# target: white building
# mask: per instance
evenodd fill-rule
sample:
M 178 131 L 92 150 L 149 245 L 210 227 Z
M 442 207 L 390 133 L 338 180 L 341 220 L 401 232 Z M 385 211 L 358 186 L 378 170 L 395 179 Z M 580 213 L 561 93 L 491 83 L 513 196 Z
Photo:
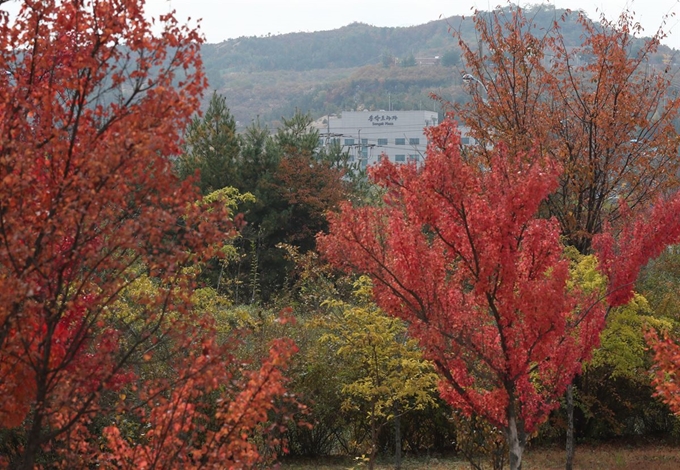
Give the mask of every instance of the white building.
M 321 145 L 328 145 L 334 142 L 341 144 L 345 150 L 349 150 L 351 156 L 364 166 L 376 163 L 383 153 L 393 162 L 400 163 L 411 161 L 423 161 L 427 145 L 427 139 L 424 132 L 424 128 L 438 124 L 438 113 L 430 111 L 367 111 L 357 111 L 343 112 L 340 116 L 330 115 L 316 121 L 315 126 L 320 131 Z

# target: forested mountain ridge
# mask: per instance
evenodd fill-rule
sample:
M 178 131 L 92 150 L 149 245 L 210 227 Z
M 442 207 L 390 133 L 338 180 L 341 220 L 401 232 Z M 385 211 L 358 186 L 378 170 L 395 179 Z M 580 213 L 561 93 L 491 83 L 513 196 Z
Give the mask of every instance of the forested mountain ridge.
M 292 115 L 296 109 L 311 113 L 314 117 L 349 109 L 438 109 L 438 104 L 429 99 L 432 92 L 448 100 L 465 99 L 460 76 L 463 71 L 459 46 L 450 31 L 455 30 L 470 44 L 477 43 L 471 17 L 454 16 L 411 27 L 377 27 L 361 23 L 354 23 L 335 30 L 309 33 L 305 32 L 231 39 L 218 44 L 206 44 L 201 48 L 204 64 L 211 88 L 224 95 L 232 112 L 242 128 L 257 118 L 269 125 L 276 127 L 281 117 Z M 528 10 L 538 30 L 548 30 L 556 21 L 568 46 L 579 46 L 581 31 L 574 14 L 563 16 L 568 11 L 541 4 Z M 649 63 L 660 67 L 668 62 L 674 51 L 663 45 Z M 440 66 L 418 65 L 417 59 L 439 57 Z
M 422 25 L 411 27 L 377 27 L 361 23 L 353 23 L 335 30 L 306 33 L 294 33 L 263 37 L 243 37 L 208 46 L 205 50 L 213 52 L 210 56 L 219 59 L 225 72 L 256 72 L 278 70 L 294 70 L 299 71 L 319 69 L 357 67 L 379 62 L 384 54 L 390 54 L 396 57 L 402 57 L 415 51 L 420 52 L 438 53 L 442 48 L 455 46 L 447 32 L 447 20 L 438 20 Z

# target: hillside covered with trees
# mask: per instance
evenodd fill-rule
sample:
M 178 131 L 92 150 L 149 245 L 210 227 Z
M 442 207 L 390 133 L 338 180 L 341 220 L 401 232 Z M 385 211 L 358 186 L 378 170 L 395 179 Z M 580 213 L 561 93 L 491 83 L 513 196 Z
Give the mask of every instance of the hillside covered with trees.
M 353 23 L 337 30 L 308 33 L 298 33 L 261 37 L 242 37 L 217 44 L 205 44 L 202 48 L 202 56 L 211 88 L 224 96 L 241 129 L 258 117 L 263 123 L 278 127 L 281 117 L 290 116 L 298 109 L 312 114 L 314 118 L 344 110 L 383 109 L 411 110 L 416 109 L 440 110 L 439 104 L 432 101 L 429 94 L 434 93 L 448 101 L 464 101 L 468 95 L 462 88 L 461 76 L 465 71 L 458 42 L 453 36 L 454 32 L 470 44 L 478 44 L 472 18 L 457 16 L 411 27 L 376 27 L 360 23 Z M 562 16 L 567 12 L 548 5 L 540 5 L 530 8 L 529 14 L 535 22 L 538 33 L 548 30 L 554 21 L 559 22 L 566 47 L 577 47 L 581 40 L 581 30 L 573 15 Z M 660 70 L 673 60 L 673 50 L 663 46 L 648 58 L 649 65 Z M 439 66 L 418 66 L 415 59 L 439 57 Z

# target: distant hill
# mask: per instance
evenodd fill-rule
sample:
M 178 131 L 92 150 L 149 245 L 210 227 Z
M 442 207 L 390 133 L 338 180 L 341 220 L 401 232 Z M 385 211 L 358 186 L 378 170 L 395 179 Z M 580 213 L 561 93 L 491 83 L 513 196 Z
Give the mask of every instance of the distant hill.
M 258 118 L 262 122 L 275 128 L 281 116 L 291 116 L 297 108 L 315 117 L 350 109 L 438 109 L 438 103 L 430 100 L 430 92 L 449 100 L 467 99 L 461 88 L 462 67 L 459 47 L 449 30 L 459 30 L 468 43 L 475 43 L 475 34 L 471 17 L 454 17 L 411 27 L 376 27 L 358 22 L 335 30 L 310 33 L 295 33 L 263 37 L 243 37 L 216 44 L 205 44 L 202 49 L 203 60 L 211 88 L 224 95 L 231 110 L 241 127 Z M 543 5 L 530 9 L 537 25 L 547 28 L 566 11 Z M 581 32 L 574 14 L 561 25 L 562 33 L 568 45 L 577 46 Z M 417 65 L 420 59 L 433 60 L 436 56 L 439 65 Z M 672 51 L 665 46 L 659 53 L 659 62 Z

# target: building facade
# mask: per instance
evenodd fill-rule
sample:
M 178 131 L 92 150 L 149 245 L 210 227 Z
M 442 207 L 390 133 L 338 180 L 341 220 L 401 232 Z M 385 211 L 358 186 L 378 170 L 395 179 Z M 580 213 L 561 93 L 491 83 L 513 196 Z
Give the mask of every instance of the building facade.
M 396 163 L 415 162 L 423 162 L 427 145 L 427 138 L 423 129 L 438 124 L 438 113 L 431 111 L 384 111 L 344 111 L 340 116 L 330 115 L 316 121 L 315 126 L 319 131 L 321 139 L 320 144 L 325 146 L 338 143 L 349 152 L 352 159 L 361 163 L 362 167 L 378 162 L 381 155 L 385 155 L 391 161 Z

